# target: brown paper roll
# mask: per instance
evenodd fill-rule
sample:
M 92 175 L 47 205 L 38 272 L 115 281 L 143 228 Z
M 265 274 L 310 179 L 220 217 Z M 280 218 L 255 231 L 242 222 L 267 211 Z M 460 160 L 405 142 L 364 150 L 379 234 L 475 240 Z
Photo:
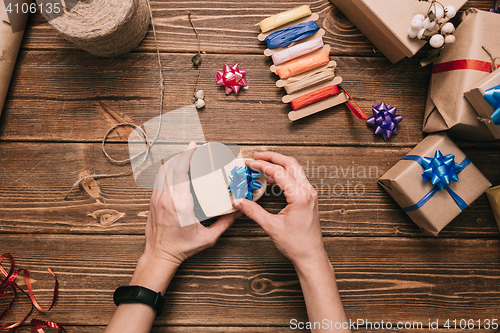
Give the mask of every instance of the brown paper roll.
M 11 78 L 22 39 L 25 25 L 26 25 L 28 14 L 16 13 L 12 13 L 8 15 L 3 1 L 0 1 L 0 116 L 2 111 L 8 90 Z M 21 1 L 12 1 L 11 5 L 19 4 L 18 9 L 23 2 Z M 15 8 L 15 6 L 11 6 L 11 8 Z

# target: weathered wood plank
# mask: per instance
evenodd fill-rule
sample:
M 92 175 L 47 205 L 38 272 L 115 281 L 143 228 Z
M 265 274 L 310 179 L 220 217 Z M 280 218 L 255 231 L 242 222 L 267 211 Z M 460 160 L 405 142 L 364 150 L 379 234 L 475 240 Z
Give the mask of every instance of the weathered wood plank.
M 162 52 L 189 52 L 193 53 L 197 51 L 197 39 L 187 18 L 187 13 L 191 12 L 194 23 L 200 35 L 201 40 L 201 50 L 210 53 L 242 53 L 262 54 L 265 44 L 257 41 L 258 28 L 254 25 L 266 17 L 305 4 L 310 5 L 312 11 L 321 15 L 318 24 L 326 30 L 325 42 L 332 46 L 332 55 L 383 56 L 345 16 L 327 0 L 311 1 L 282 1 L 278 3 L 271 1 L 236 2 L 227 0 L 212 2 L 204 0 L 188 1 L 151 1 L 160 48 Z M 31 16 L 24 40 L 23 49 L 61 49 L 68 50 L 75 49 L 73 45 L 60 37 L 39 13 Z M 143 41 L 134 52 L 155 52 L 155 45 L 151 30 Z M 495 0 L 470 0 L 463 9 L 474 7 L 487 10 L 495 5 Z
M 114 173 L 129 170 L 130 166 L 120 167 L 109 164 L 102 153 L 99 144 L 12 143 L 2 142 L 0 146 L 0 164 L 2 168 L 0 175 L 0 233 L 40 233 L 143 234 L 150 194 L 149 190 L 137 187 L 132 176 L 116 179 L 102 179 L 97 181 L 101 195 L 94 199 L 80 189 L 75 190 L 66 201 L 62 199 L 81 172 Z M 425 236 L 381 187 L 375 181 L 411 149 L 407 148 L 323 147 L 242 146 L 243 155 L 250 158 L 253 151 L 270 150 L 296 157 L 306 170 L 311 183 L 318 188 L 321 219 L 325 235 L 362 236 Z M 442 231 L 441 237 L 498 237 L 498 231 L 487 198 L 483 195 Z M 484 150 L 465 149 L 466 153 L 493 184 L 500 184 L 500 175 L 497 170 L 500 160 L 499 151 L 493 148 Z M 267 195 L 259 201 L 268 211 L 276 213 L 285 206 L 286 202 L 278 187 L 268 187 Z M 240 220 L 228 230 L 228 235 L 263 235 L 263 231 L 251 220 Z M 108 149 L 111 154 L 117 158 L 125 157 L 128 152 L 125 144 L 111 144 Z M 109 219 L 114 216 L 121 217 L 114 222 Z M 105 208 L 115 212 L 102 212 Z
M 399 134 L 386 142 L 361 120 L 357 119 L 344 104 L 291 123 L 287 116 L 290 106 L 281 102 L 284 90 L 275 86 L 276 76 L 269 71 L 270 61 L 263 55 L 204 55 L 198 88 L 205 91 L 206 107 L 198 113 L 207 140 L 248 144 L 323 145 L 360 145 L 413 146 L 423 138 L 421 128 L 430 71 L 420 67 L 417 59 L 408 59 L 395 66 L 380 58 L 333 57 L 338 63 L 337 74 L 344 79 L 343 86 L 369 115 L 373 102 L 382 101 L 397 107 L 404 120 L 398 125 Z M 159 115 L 158 65 L 153 54 L 129 54 L 115 59 L 97 58 L 81 52 L 27 52 L 21 53 L 0 122 L 0 136 L 6 141 L 87 141 L 100 142 L 109 128 L 118 122 L 99 106 L 100 101 L 127 120 L 139 125 Z M 193 87 L 197 72 L 191 65 L 191 55 L 165 53 L 162 57 L 166 85 L 164 110 L 168 111 L 193 103 Z M 249 89 L 226 96 L 223 88 L 215 84 L 215 74 L 225 64 L 237 63 L 248 72 Z
M 499 240 L 372 238 L 352 238 L 325 238 L 325 246 L 336 272 L 341 296 L 349 318 L 377 321 L 423 321 L 440 319 L 472 317 L 476 319 L 497 318 L 500 311 L 500 299 Z M 306 314 L 301 291 L 293 267 L 276 249 L 268 238 L 224 238 L 214 247 L 190 259 L 181 266 L 167 292 L 167 307 L 157 323 L 162 325 L 227 326 L 241 326 L 265 325 L 288 326 L 291 319 L 306 321 Z M 57 274 L 60 284 L 59 298 L 53 310 L 46 314 L 35 313 L 36 317 L 55 321 L 65 325 L 106 325 L 115 309 L 112 300 L 112 293 L 117 286 L 127 284 L 144 245 L 143 236 L 90 236 L 2 235 L 1 248 L 15 255 L 18 267 L 29 269 L 34 280 L 35 292 L 43 306 L 49 302 L 53 282 L 46 270 L 48 266 Z M 19 315 L 19 311 L 13 310 L 12 316 Z
M 277 333 L 285 332 L 289 333 L 291 330 L 289 326 L 282 327 L 276 326 L 260 327 L 246 326 L 230 327 L 226 326 L 222 327 L 192 326 L 154 326 L 151 331 L 151 333 L 190 333 L 194 332 L 199 333 L 218 333 L 222 332 L 233 333 Z M 99 333 L 104 332 L 106 326 L 69 326 L 65 327 L 68 332 L 75 333 Z M 467 332 L 475 333 L 484 332 L 491 332 L 491 329 L 487 331 L 476 329 L 467 329 Z M 360 329 L 359 331 L 372 333 L 382 331 L 379 329 Z M 446 329 L 446 332 L 453 333 L 463 333 L 464 330 Z M 408 332 L 408 330 L 391 329 L 390 332 L 399 333 Z M 310 332 L 310 330 L 297 330 L 294 331 L 305 332 Z

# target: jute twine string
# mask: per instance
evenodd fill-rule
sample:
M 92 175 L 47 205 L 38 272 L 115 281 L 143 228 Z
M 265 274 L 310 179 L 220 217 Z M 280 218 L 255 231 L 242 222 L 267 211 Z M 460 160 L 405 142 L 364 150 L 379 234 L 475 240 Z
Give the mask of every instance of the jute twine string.
M 80 48 L 94 55 L 109 57 L 123 54 L 133 49 L 140 43 L 147 33 L 151 17 L 148 11 L 149 5 L 148 0 L 80 0 L 70 11 L 63 7 L 64 14 L 48 13 L 44 12 L 43 14 L 50 24 L 66 39 L 70 41 Z
M 153 20 L 153 16 L 149 0 L 146 1 L 152 28 L 156 49 L 159 72 L 160 90 L 159 124 L 154 138 L 150 142 L 145 131 L 140 127 L 132 123 L 126 122 L 117 124 L 110 128 L 104 136 L 102 142 L 101 147 L 104 154 L 108 160 L 115 164 L 122 165 L 127 163 L 143 154 L 144 156 L 140 163 L 132 170 L 124 172 L 111 174 L 94 174 L 80 178 L 79 180 L 75 182 L 71 188 L 63 198 L 67 200 L 68 195 L 82 182 L 90 178 L 97 179 L 119 177 L 131 175 L 134 171 L 142 166 L 148 158 L 151 149 L 158 137 L 161 129 L 163 109 L 164 91 L 164 80 L 157 36 Z M 117 160 L 111 157 L 106 151 L 105 147 L 107 139 L 114 130 L 119 127 L 125 127 L 128 126 L 138 130 L 142 133 L 142 135 L 147 147 L 144 151 L 130 158 L 122 160 Z

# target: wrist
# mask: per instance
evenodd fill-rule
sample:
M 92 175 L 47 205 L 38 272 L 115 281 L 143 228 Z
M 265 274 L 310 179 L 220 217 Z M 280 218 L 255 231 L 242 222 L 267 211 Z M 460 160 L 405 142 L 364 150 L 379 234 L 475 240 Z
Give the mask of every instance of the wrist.
M 135 270 L 129 285 L 137 285 L 159 292 L 163 295 L 165 292 L 179 265 L 179 264 L 163 259 L 154 256 L 142 255 L 139 259 Z
M 309 256 L 300 260 L 292 261 L 298 275 L 299 279 L 307 279 L 315 275 L 316 273 L 327 270 L 333 270 L 329 259 L 327 254 L 324 250 L 318 252 L 314 255 Z

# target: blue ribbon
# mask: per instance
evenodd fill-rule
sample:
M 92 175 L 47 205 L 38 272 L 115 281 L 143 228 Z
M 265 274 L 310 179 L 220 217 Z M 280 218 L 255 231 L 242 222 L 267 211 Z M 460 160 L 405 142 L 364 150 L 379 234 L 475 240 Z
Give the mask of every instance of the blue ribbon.
M 438 149 L 435 153 L 434 158 L 421 157 L 416 155 L 408 155 L 402 158 L 404 160 L 411 160 L 417 162 L 424 168 L 424 172 L 422 175 L 424 182 L 430 181 L 434 186 L 434 188 L 415 204 L 407 207 L 402 207 L 405 212 L 413 211 L 420 208 L 440 190 L 445 189 L 451 196 L 462 211 L 466 209 L 469 205 L 447 185 L 452 181 L 459 182 L 458 174 L 466 168 L 471 162 L 467 156 L 461 163 L 456 163 L 454 160 L 455 156 L 451 154 L 444 156 Z
M 500 125 L 500 85 L 497 86 L 492 88 L 485 91 L 484 96 L 484 98 L 494 109 L 495 110 L 491 117 L 495 125 Z
M 255 180 L 260 176 L 260 173 L 255 171 L 251 170 L 248 166 L 242 167 L 235 166 L 232 170 L 229 176 L 230 182 L 228 188 L 230 193 L 234 193 L 235 198 L 238 199 L 245 197 L 250 200 L 253 200 L 253 191 L 261 188 L 262 186 L 259 181 Z
M 277 31 L 268 35 L 264 40 L 267 44 L 267 47 L 270 49 L 289 46 L 292 42 L 300 40 L 308 37 L 312 35 L 319 30 L 319 26 L 313 21 L 310 21 L 299 24 L 283 29 Z

